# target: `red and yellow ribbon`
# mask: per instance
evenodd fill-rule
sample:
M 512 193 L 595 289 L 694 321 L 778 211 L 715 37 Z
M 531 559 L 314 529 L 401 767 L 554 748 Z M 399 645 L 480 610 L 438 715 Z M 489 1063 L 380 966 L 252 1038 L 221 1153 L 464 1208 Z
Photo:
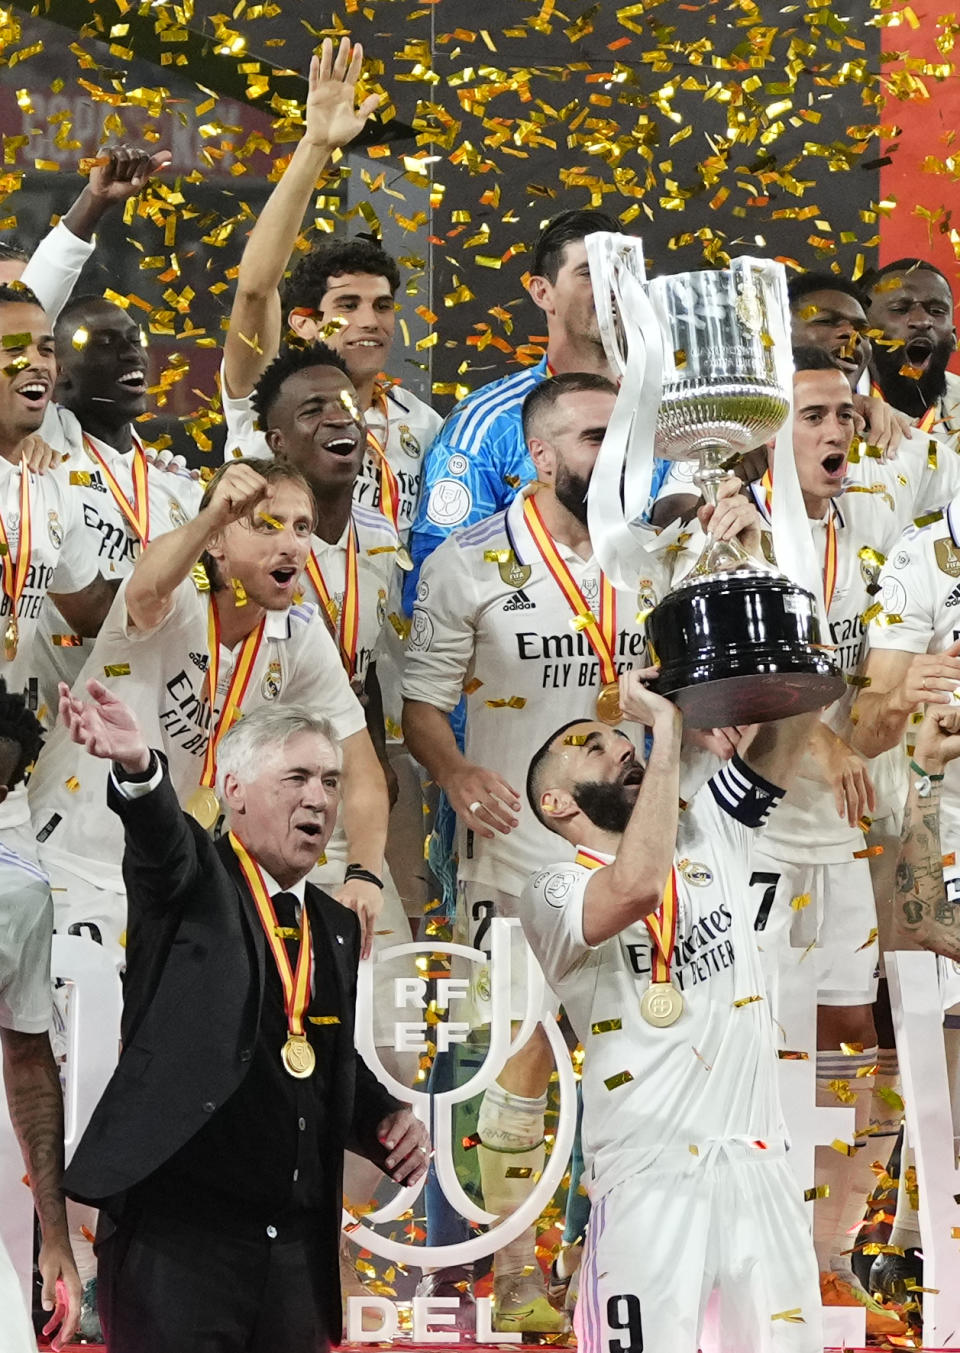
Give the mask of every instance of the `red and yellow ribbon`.
M 918 420 L 916 426 L 921 432 L 930 432 L 939 420 L 938 415 L 939 411 L 938 406 L 935 404 L 930 406 Z M 872 396 L 886 402 L 882 390 L 876 382 L 871 382 L 870 391 Z
M 149 544 L 150 526 L 150 515 L 148 485 L 148 463 L 142 445 L 135 440 L 131 468 L 133 487 L 133 503 L 128 500 L 106 461 L 88 436 L 84 435 L 83 442 L 88 455 L 99 465 L 111 495 L 142 546 Z
M 380 494 L 379 509 L 382 515 L 399 531 L 400 492 L 397 477 L 387 459 L 386 452 L 386 443 L 382 443 L 368 427 L 367 432 L 367 443 L 378 469 Z M 385 420 L 389 437 L 389 427 L 388 406 L 384 389 L 378 385 L 375 389 L 372 403 Z
M 575 617 L 574 626 L 585 633 L 599 661 L 601 685 L 617 682 L 617 672 L 614 658 L 616 635 L 616 592 L 604 573 L 600 574 L 600 594 L 599 617 L 595 615 L 586 602 L 580 589 L 558 551 L 544 524 L 533 495 L 525 497 L 523 508 L 524 520 L 542 558 L 567 600 Z
M 828 613 L 833 597 L 836 583 L 838 564 L 838 544 L 835 515 L 832 506 L 828 504 L 828 517 L 826 527 L 826 542 L 823 575 L 823 584 L 825 608 Z M 773 486 L 771 471 L 767 468 L 762 477 L 760 483 L 764 496 L 765 506 L 768 518 L 771 514 Z
M 337 617 L 337 606 L 325 581 L 314 551 L 312 549 L 306 565 L 306 571 L 323 607 L 333 624 L 337 625 L 340 656 L 349 679 L 355 676 L 359 622 L 358 545 L 355 525 L 351 520 L 347 540 L 343 600 Z
M 312 956 L 308 911 L 305 903 L 301 908 L 299 949 L 295 969 L 292 965 L 272 901 L 259 867 L 236 836 L 231 831 L 229 839 L 253 899 L 282 984 L 289 1034 L 295 1037 L 305 1037 L 304 1014 L 310 999 Z
M 648 914 L 644 919 L 652 940 L 651 961 L 652 970 L 651 979 L 652 983 L 671 983 L 671 961 L 676 939 L 678 919 L 677 884 L 676 869 L 672 867 L 665 884 L 662 902 L 656 912 Z M 608 862 L 589 850 L 579 847 L 574 861 L 590 870 L 606 866 Z
M 246 636 L 241 647 L 219 717 L 211 725 L 200 782 L 201 786 L 212 787 L 216 779 L 216 753 L 219 742 L 239 716 L 265 626 L 265 615 L 256 627 Z M 220 623 L 215 601 L 211 595 L 208 610 L 208 658 L 207 685 L 211 719 L 214 711 L 218 686 L 220 658 Z
M 29 471 L 25 458 L 21 463 L 21 475 L 19 497 L 20 518 L 17 557 L 15 562 L 12 557 L 8 531 L 0 513 L 0 563 L 2 567 L 2 580 L 3 592 L 10 600 L 10 615 L 13 622 L 17 620 L 20 599 L 24 590 L 32 553 L 32 526 Z

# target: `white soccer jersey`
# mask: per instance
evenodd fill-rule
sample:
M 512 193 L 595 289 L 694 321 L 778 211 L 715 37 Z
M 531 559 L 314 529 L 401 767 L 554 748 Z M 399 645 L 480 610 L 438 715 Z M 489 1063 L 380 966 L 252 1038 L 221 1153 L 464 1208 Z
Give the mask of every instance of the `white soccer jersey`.
M 535 818 L 523 794 L 531 754 L 563 721 L 596 717 L 596 699 L 601 684 L 599 662 L 585 634 L 573 628 L 573 611 L 543 560 L 523 519 L 524 491 L 506 510 L 452 535 L 425 561 L 418 587 L 402 681 L 403 699 L 425 702 L 449 713 L 467 692 L 466 758 L 499 773 L 520 795 L 519 825 L 509 835 L 487 840 L 458 824 L 459 877 L 518 895 L 536 862 L 556 852 L 556 841 Z M 639 614 L 648 611 L 668 588 L 668 564 L 651 551 L 635 591 L 617 591 L 615 660 L 618 672 L 648 665 L 647 649 Z M 594 556 L 585 561 L 565 545 L 556 546 L 589 606 L 598 605 L 600 566 Z
M 914 486 L 906 475 L 892 465 L 865 456 L 858 468 L 858 482 L 848 484 L 843 494 L 831 502 L 823 518 L 808 520 L 819 563 L 823 574 L 830 528 L 836 533 L 836 576 L 828 612 L 829 635 L 823 639 L 833 645 L 832 655 L 846 679 L 856 678 L 866 650 L 867 622 L 863 617 L 873 603 L 879 567 L 912 511 Z M 816 842 L 819 864 L 847 862 L 864 844 L 860 828 L 852 828 L 837 813 L 833 791 L 808 753 L 783 805 L 763 833 L 763 849 L 783 861 L 802 863 L 808 861 L 811 844 Z M 822 716 L 841 737 L 849 737 L 848 716 L 856 691 L 852 687 Z M 871 771 L 876 777 L 881 809 L 897 782 L 895 768 L 883 757 L 872 762 Z M 758 482 L 748 487 L 761 514 L 769 521 L 764 491 Z
M 877 650 L 895 650 L 914 654 L 943 651 L 960 638 L 960 496 L 956 497 L 933 521 L 908 527 L 890 551 L 880 577 L 880 611 L 870 623 L 870 645 Z M 941 805 L 941 835 L 945 854 L 960 849 L 960 765 L 951 762 L 946 768 Z
M 339 635 L 345 585 L 348 537 L 351 527 L 356 530 L 358 552 L 357 561 L 358 583 L 358 630 L 354 679 L 362 684 L 371 663 L 376 662 L 386 619 L 388 601 L 395 573 L 398 541 L 395 529 L 379 512 L 361 507 L 355 503 L 352 510 L 352 519 L 337 542 L 329 543 L 314 535 L 312 539 L 312 552 L 334 606 L 334 613 L 331 617 L 334 628 Z M 301 579 L 301 586 L 308 601 L 323 605 L 323 598 L 313 585 L 309 570 L 305 570 Z
M 402 541 L 406 542 L 419 500 L 423 458 L 442 423 L 440 415 L 406 388 L 391 385 L 386 394 L 387 416 L 375 407 L 365 410 L 364 417 L 367 425 L 383 447 L 387 461 L 396 476 L 399 496 L 398 527 Z M 232 398 L 227 394 L 221 365 L 220 381 L 227 434 L 224 446 L 225 459 L 240 457 L 273 457 L 263 432 L 257 429 L 250 397 Z M 380 510 L 380 476 L 374 456 L 367 450 L 354 489 L 354 500 L 364 507 Z
M 208 592 L 198 592 L 189 578 L 175 590 L 172 610 L 159 627 L 146 633 L 135 630 L 127 622 L 124 581 L 82 673 L 77 690 L 92 676 L 110 686 L 134 710 L 149 744 L 167 755 L 172 783 L 183 803 L 199 783 L 212 717 L 207 695 Z M 94 759 L 70 741 L 64 729 L 58 726 L 48 741 L 30 784 L 31 804 L 43 856 L 104 887 L 122 888 L 123 831 L 119 819 L 105 808 L 108 763 Z M 363 712 L 350 687 L 333 641 L 315 606 L 305 604 L 267 613 L 264 636 L 254 661 L 243 703 L 244 713 L 275 701 L 301 705 L 330 719 L 339 740 L 365 728 Z M 219 713 L 240 649 L 221 648 L 215 716 Z M 119 665 L 121 674 L 110 674 Z
M 99 574 L 95 556 L 89 549 L 82 521 L 80 500 L 70 491 L 66 475 L 57 469 L 41 475 L 28 475 L 32 545 L 30 563 L 17 608 L 19 642 L 17 655 L 12 662 L 4 659 L 0 648 L 0 669 L 11 692 L 23 691 L 30 707 L 45 721 L 52 711 L 44 708 L 38 664 L 38 648 L 45 641 L 40 619 L 41 609 L 48 592 L 75 593 L 92 583 Z M 18 560 L 20 544 L 21 467 L 0 456 L 0 509 L 12 561 Z M 0 605 L 0 639 L 7 627 L 12 604 L 4 589 Z M 61 631 L 69 628 L 61 617 Z
M 583 1143 L 590 1197 L 594 1202 L 627 1178 L 651 1167 L 675 1167 L 725 1141 L 784 1144 L 785 1130 L 779 1106 L 772 1016 L 764 992 L 748 885 L 753 831 L 782 793 L 735 757 L 697 792 L 680 817 L 675 858 L 678 904 L 677 936 L 671 963 L 672 980 L 683 996 L 684 1010 L 673 1026 L 656 1029 L 643 1020 L 639 1007 L 651 976 L 651 938 L 643 920 L 593 948 L 583 936 L 583 900 L 591 869 L 565 860 L 535 874 L 524 888 L 519 915 L 527 938 L 585 1050 L 583 1073 Z
M 70 493 L 79 497 L 87 545 L 103 578 L 119 582 L 131 573 L 140 551 L 139 539 L 114 498 L 101 467 L 86 446 L 77 420 L 68 410 L 58 408 L 60 423 L 67 433 L 65 459 L 61 472 L 67 476 Z M 43 636 L 38 646 L 42 698 L 49 704 L 56 699 L 57 682 L 75 683 L 95 641 L 64 634 L 68 627 L 49 598 L 42 607 L 40 622 Z M 149 506 L 148 539 L 154 538 L 180 526 L 197 514 L 204 487 L 187 473 L 147 466 L 147 485 Z M 134 503 L 132 471 L 133 452 L 121 453 L 98 438 L 88 439 L 106 463 L 128 503 Z

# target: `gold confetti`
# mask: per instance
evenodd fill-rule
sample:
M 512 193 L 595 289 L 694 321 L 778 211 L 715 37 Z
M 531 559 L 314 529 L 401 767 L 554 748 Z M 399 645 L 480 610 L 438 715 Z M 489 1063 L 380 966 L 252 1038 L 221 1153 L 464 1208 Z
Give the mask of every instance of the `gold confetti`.
M 75 634 L 55 634 L 50 637 L 53 645 L 59 647 L 81 647 L 83 644 L 83 637 Z
M 739 1008 L 763 1000 L 763 995 L 755 994 L 746 997 L 738 999 L 733 1002 L 733 1008 Z
M 515 695 L 505 699 L 486 700 L 485 705 L 489 708 L 494 709 L 507 708 L 519 710 L 524 708 L 527 702 L 526 698 Z
M 341 1021 L 339 1017 L 334 1015 L 328 1015 L 324 1016 L 308 1016 L 308 1021 L 319 1026 L 339 1025 Z
M 848 1080 L 838 1078 L 828 1082 L 827 1088 L 832 1091 L 836 1099 L 843 1104 L 851 1104 L 855 1102 L 856 1097 L 853 1091 L 851 1091 Z
M 798 911 L 804 909 L 811 904 L 811 896 L 809 893 L 803 893 L 792 898 L 790 904 L 792 909 Z
M 609 1091 L 612 1091 L 627 1083 L 632 1082 L 634 1078 L 632 1074 L 628 1071 L 622 1071 L 605 1079 L 604 1084 Z
M 483 557 L 485 562 L 501 564 L 512 562 L 515 556 L 512 549 L 507 548 L 495 550 L 486 550 Z
M 71 776 L 65 781 L 65 786 L 69 792 L 76 793 L 80 787 L 80 782 L 75 776 Z
M 809 1060 L 809 1053 L 805 1051 L 795 1050 L 778 1050 L 778 1058 L 782 1060 L 790 1060 L 794 1061 Z
M 840 1139 L 834 1139 L 831 1144 L 831 1148 L 841 1154 L 848 1156 L 852 1156 L 856 1154 L 857 1148 L 856 1146 L 845 1142 Z
M 72 486 L 89 487 L 93 482 L 93 477 L 91 473 L 86 471 L 69 471 L 69 484 Z
M 803 1198 L 806 1203 L 820 1199 L 824 1199 L 830 1196 L 830 1189 L 829 1185 L 822 1185 L 806 1189 L 803 1194 Z
M 771 1321 L 781 1320 L 787 1323 L 805 1323 L 802 1313 L 802 1308 L 792 1308 L 792 1309 L 776 1313 L 771 1316 Z
M 563 745 L 576 747 L 583 746 L 587 740 L 587 735 L 583 734 L 568 734 L 563 739 Z
M 262 521 L 274 531 L 282 531 L 283 525 L 278 519 L 264 512 L 258 512 L 258 519 Z
M 119 663 L 104 666 L 104 675 L 109 678 L 126 676 L 131 674 L 130 664 L 126 663 Z
M 596 1022 L 591 1025 L 591 1033 L 594 1035 L 600 1035 L 609 1032 L 622 1030 L 622 1020 L 619 1018 L 613 1018 L 607 1020 Z

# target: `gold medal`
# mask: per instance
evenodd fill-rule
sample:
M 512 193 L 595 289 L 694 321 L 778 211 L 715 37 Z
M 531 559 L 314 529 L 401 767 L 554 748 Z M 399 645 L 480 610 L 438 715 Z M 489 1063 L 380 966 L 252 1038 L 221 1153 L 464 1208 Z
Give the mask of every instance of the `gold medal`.
M 281 1060 L 286 1071 L 292 1076 L 299 1079 L 307 1078 L 312 1075 L 316 1064 L 316 1059 L 314 1051 L 307 1039 L 305 1034 L 290 1034 L 281 1050 Z
M 618 682 L 609 682 L 602 686 L 598 694 L 596 702 L 596 711 L 598 719 L 606 724 L 613 726 L 620 723 L 623 718 L 623 713 L 620 703 Z
M 3 643 L 5 660 L 12 662 L 17 657 L 19 638 L 19 628 L 16 616 L 11 616 L 6 627 Z
M 671 982 L 651 982 L 640 1002 L 640 1012 L 645 1021 L 655 1027 L 662 1028 L 671 1026 L 678 1020 L 684 1009 L 683 996 Z
M 212 787 L 206 786 L 198 786 L 190 795 L 185 806 L 186 812 L 195 819 L 204 830 L 210 831 L 216 823 L 220 815 L 220 803 L 216 794 Z
M 414 568 L 412 557 L 407 547 L 401 544 L 397 547 L 396 556 L 396 563 L 399 568 L 404 571 L 410 571 Z

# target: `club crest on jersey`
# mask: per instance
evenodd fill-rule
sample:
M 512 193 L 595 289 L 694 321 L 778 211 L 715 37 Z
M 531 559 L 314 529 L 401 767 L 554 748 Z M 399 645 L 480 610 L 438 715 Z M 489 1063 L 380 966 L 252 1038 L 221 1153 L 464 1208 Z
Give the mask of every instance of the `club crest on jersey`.
M 62 548 L 64 538 L 62 525 L 60 522 L 57 512 L 51 510 L 48 514 L 48 531 L 51 542 L 58 551 Z
M 934 550 L 936 562 L 940 571 L 952 578 L 960 578 L 960 552 L 949 537 L 945 536 L 934 542 Z
M 704 864 L 685 859 L 679 862 L 679 868 L 686 881 L 695 886 L 702 887 L 708 886 L 713 880 L 713 874 Z
M 261 695 L 266 700 L 274 700 L 278 698 L 282 689 L 282 671 L 280 662 L 275 660 L 270 662 L 267 670 L 261 682 Z
M 515 589 L 520 589 L 528 582 L 533 568 L 529 565 L 523 565 L 518 562 L 511 551 L 509 559 L 499 561 L 498 568 L 501 579 L 508 586 Z
M 575 882 L 575 873 L 566 871 L 549 876 L 544 888 L 544 900 L 551 906 L 557 908 L 562 907 Z
M 169 505 L 169 517 L 172 527 L 176 529 L 186 525 L 188 518 L 181 504 L 176 499 L 171 499 Z
M 599 579 L 587 577 L 583 579 L 581 586 L 581 591 L 584 599 L 590 607 L 599 599 Z
M 653 610 L 658 603 L 658 598 L 651 579 L 641 579 L 638 583 L 637 601 L 638 605 L 638 611 L 642 613 Z
M 399 425 L 400 443 L 403 450 L 407 455 L 414 459 L 418 458 L 421 453 L 421 446 L 418 440 L 411 431 L 409 425 L 405 424 Z

